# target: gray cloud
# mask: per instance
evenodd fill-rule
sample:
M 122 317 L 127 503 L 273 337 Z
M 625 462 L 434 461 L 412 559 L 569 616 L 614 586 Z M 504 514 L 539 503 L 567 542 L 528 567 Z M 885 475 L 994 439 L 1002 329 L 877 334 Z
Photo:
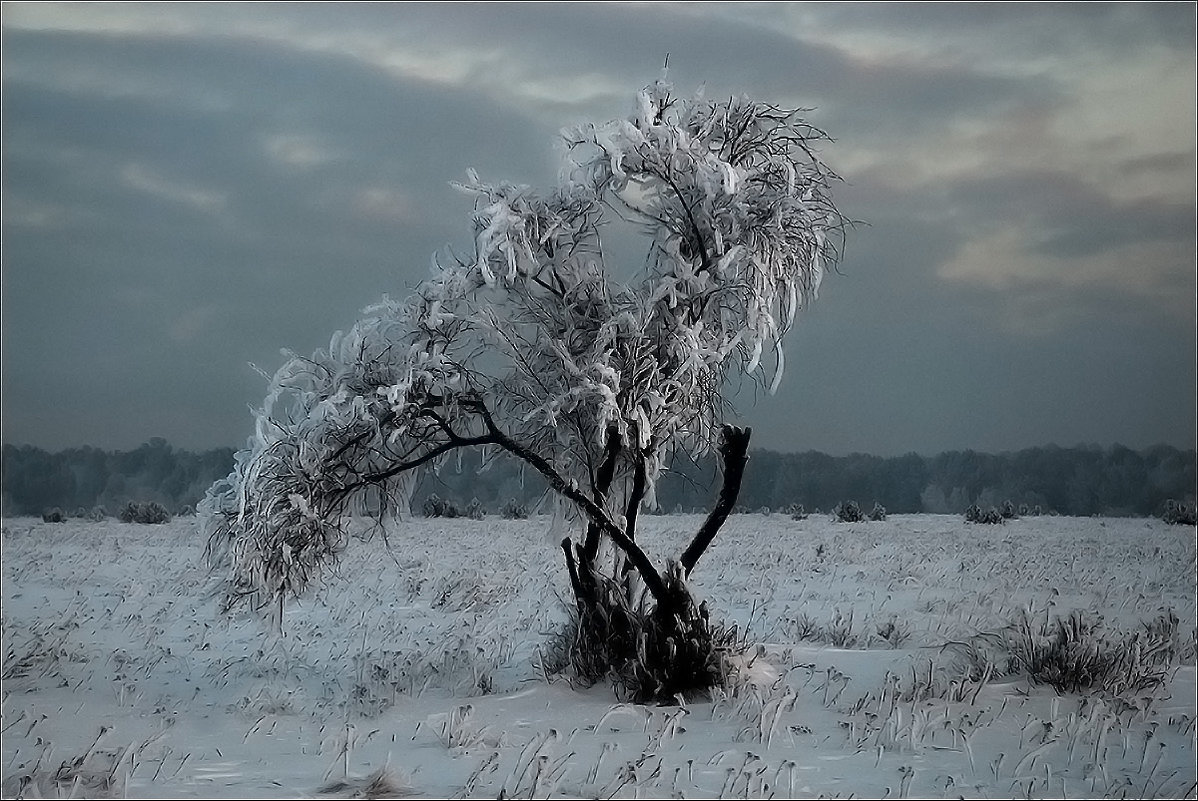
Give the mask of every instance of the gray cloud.
M 245 364 L 274 368 L 279 348 L 312 351 L 384 291 L 399 296 L 428 273 L 430 255 L 445 244 L 467 246 L 469 201 L 447 185 L 474 166 L 486 177 L 545 185 L 556 175 L 553 140 L 560 126 L 624 114 L 636 89 L 656 76 L 667 52 L 678 92 L 706 83 L 710 97 L 738 92 L 814 109 L 810 120 L 836 136 L 824 153 L 846 178 L 839 200 L 845 213 L 869 223 L 851 232 L 845 263 L 794 331 L 780 395 L 741 407 L 772 447 L 888 453 L 970 447 L 996 451 L 1050 442 L 1194 443 L 1194 39 L 1192 10 L 1174 5 L 779 5 L 405 4 L 6 5 L 3 37 L 4 441 L 129 448 L 157 434 L 187 448 L 238 444 L 251 428 L 245 406 L 260 401 L 264 384 Z

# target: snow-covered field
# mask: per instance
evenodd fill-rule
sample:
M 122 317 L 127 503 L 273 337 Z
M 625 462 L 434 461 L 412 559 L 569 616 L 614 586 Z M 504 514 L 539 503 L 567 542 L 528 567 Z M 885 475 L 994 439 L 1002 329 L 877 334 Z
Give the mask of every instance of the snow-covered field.
M 318 597 L 287 609 L 280 637 L 255 618 L 221 618 L 210 598 L 195 521 L 184 517 L 164 526 L 6 519 L 3 536 L 3 797 L 553 797 L 936 797 L 1195 797 L 1195 529 L 1141 519 L 1025 518 L 1000 526 L 967 525 L 957 516 L 913 515 L 859 525 L 743 514 L 732 518 L 693 576 L 716 616 L 737 624 L 754 648 L 731 692 L 680 706 L 645 707 L 619 703 L 608 686 L 578 688 L 539 669 L 564 619 L 565 570 L 545 517 L 523 521 L 415 520 L 396 525 L 388 539 L 356 542 Z M 1037 625 L 1082 609 L 1112 637 L 1129 635 L 1170 610 L 1179 618 L 1175 646 L 1180 657 L 1156 692 L 1058 694 L 1019 675 L 969 676 L 967 659 L 994 641 L 977 637 L 1028 619 Z M 700 522 L 696 516 L 646 518 L 641 535 L 654 556 L 677 551 Z

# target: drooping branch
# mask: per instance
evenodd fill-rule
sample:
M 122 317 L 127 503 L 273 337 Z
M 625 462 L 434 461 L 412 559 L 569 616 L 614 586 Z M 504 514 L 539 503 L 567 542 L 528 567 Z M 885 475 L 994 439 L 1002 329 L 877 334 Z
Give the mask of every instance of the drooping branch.
M 347 441 L 336 450 L 331 456 L 330 461 L 335 462 L 348 450 L 361 444 L 373 435 L 374 431 L 365 431 Z M 378 422 L 378 427 L 380 428 L 388 424 L 395 416 L 391 413 L 387 413 Z
M 418 467 L 460 447 L 471 447 L 498 444 L 491 434 L 472 437 L 464 437 L 454 434 L 443 420 L 426 411 L 424 415 L 437 418 L 440 428 L 448 435 L 448 440 L 418 457 L 392 465 L 385 470 L 363 476 L 360 480 L 344 487 L 343 491 L 347 493 L 366 485 L 382 483 L 388 479 Z
M 743 478 L 751 429 L 725 425 L 722 430 L 722 439 L 719 450 L 723 465 L 723 484 L 716 504 L 683 554 L 680 561 L 685 575 L 689 575 L 726 520 L 736 502 Z

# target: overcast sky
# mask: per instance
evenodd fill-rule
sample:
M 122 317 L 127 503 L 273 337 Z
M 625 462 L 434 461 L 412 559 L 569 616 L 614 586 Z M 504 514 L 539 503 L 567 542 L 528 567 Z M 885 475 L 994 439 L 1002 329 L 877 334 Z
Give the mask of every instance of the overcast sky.
M 556 181 L 561 127 L 627 115 L 636 90 L 657 78 L 667 53 L 676 93 L 741 94 L 811 110 L 806 118 L 833 136 L 822 157 L 845 178 L 836 198 L 843 213 L 864 223 L 851 232 L 840 274 L 831 276 L 787 340 L 787 372 L 777 395 L 739 404 L 740 423 L 754 425 L 756 447 L 886 455 L 968 448 L 999 453 L 1037 445 L 1195 446 L 1195 7 L 1194 3 L 1097 4 L 571 4 L 3 4 L 3 441 L 55 450 L 84 444 L 128 450 L 157 435 L 190 450 L 244 444 L 266 384 L 248 363 L 273 373 L 283 347 L 309 354 L 384 293 L 400 298 L 429 273 L 432 254 L 447 245 L 468 246 L 470 199 L 449 187 L 472 166 L 485 178 L 547 186 Z

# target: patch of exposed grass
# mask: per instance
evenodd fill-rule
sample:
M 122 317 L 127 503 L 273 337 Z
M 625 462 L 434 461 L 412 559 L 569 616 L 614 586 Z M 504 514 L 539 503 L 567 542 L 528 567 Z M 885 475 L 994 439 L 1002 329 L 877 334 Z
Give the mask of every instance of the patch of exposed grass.
M 1022 675 L 1033 684 L 1050 686 L 1060 694 L 1099 691 L 1115 696 L 1130 697 L 1150 693 L 1165 683 L 1174 669 L 1181 664 L 1185 649 L 1180 640 L 1177 616 L 1170 610 L 1131 632 L 1104 632 L 1101 617 L 1075 610 L 1065 617 L 1035 622 L 1027 612 L 999 632 L 982 634 L 965 642 L 951 643 L 945 647 L 961 657 L 971 680 L 985 675 L 996 677 Z

